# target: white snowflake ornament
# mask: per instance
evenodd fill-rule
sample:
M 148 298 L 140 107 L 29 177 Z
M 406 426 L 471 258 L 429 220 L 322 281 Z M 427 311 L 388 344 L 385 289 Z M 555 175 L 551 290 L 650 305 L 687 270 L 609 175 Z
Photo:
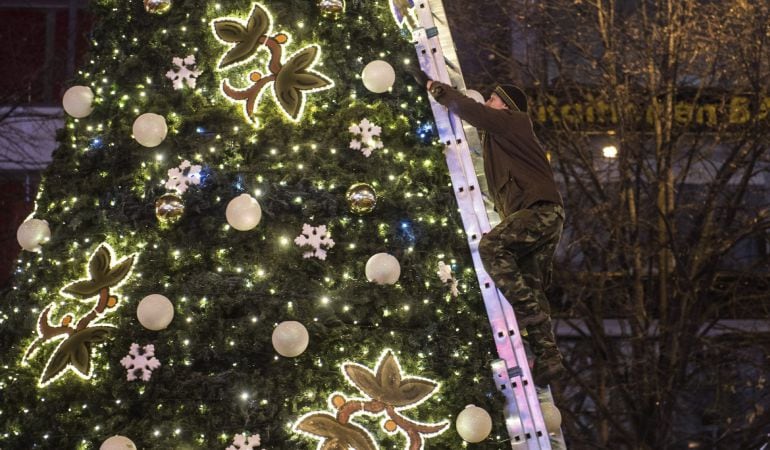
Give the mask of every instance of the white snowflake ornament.
M 253 450 L 261 445 L 260 435 L 256 434 L 248 437 L 244 434 L 239 434 L 234 437 L 232 445 L 225 450 Z
M 180 194 L 184 194 L 190 185 L 199 185 L 201 181 L 201 174 L 202 166 L 198 165 L 193 165 L 188 161 L 186 160 L 181 163 L 179 167 L 168 170 L 168 175 L 169 179 L 166 182 L 165 187 L 170 190 L 175 190 Z
M 157 369 L 161 364 L 159 360 L 154 357 L 154 345 L 150 344 L 142 347 L 135 343 L 132 343 L 129 354 L 121 359 L 120 363 L 127 369 L 127 381 L 133 381 L 137 379 L 137 372 L 141 372 L 141 379 L 146 382 L 150 380 L 153 370 Z
M 174 57 L 172 61 L 177 70 L 172 69 L 167 72 L 166 77 L 172 80 L 175 91 L 183 88 L 185 83 L 191 88 L 195 88 L 196 86 L 197 77 L 201 74 L 200 70 L 195 69 L 196 61 L 194 55 L 190 55 L 185 58 Z
M 295 244 L 301 247 L 305 246 L 309 246 L 313 248 L 313 251 L 304 252 L 304 258 L 308 258 L 315 257 L 321 260 L 326 260 L 327 252 L 321 247 L 325 247 L 327 250 L 334 247 L 335 243 L 331 238 L 326 226 L 322 225 L 318 227 L 314 227 L 308 224 L 304 224 L 302 234 L 294 239 Z
M 453 297 L 457 297 L 459 294 L 458 285 L 458 281 L 453 275 L 451 266 L 446 264 L 442 260 L 439 263 L 439 269 L 437 273 L 442 281 L 442 282 L 447 283 L 451 283 L 451 293 Z
M 382 131 L 381 127 L 375 125 L 367 119 L 363 119 L 359 124 L 355 124 L 350 127 L 349 131 L 361 139 L 360 141 L 357 139 L 353 139 L 350 144 L 350 149 L 359 150 L 367 157 L 371 156 L 373 150 L 384 148 L 384 145 L 380 138 L 381 131 Z

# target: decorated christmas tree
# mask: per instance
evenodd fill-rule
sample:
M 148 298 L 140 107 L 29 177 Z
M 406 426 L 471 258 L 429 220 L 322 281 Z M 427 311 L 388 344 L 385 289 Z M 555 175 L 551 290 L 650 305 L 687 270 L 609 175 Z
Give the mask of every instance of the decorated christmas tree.
M 474 448 L 510 448 L 490 371 L 494 347 L 440 145 L 435 143 L 427 94 L 402 69 L 415 52 L 397 25 L 411 2 L 318 0 L 247 1 L 165 0 L 94 0 L 91 4 L 96 21 L 90 55 L 63 99 L 69 117 L 37 198 L 35 215 L 21 226 L 18 236 L 23 247 L 13 289 L 1 301 L 0 449 L 237 449 L 458 449 L 465 445 L 454 424 L 471 403 L 491 413 L 494 431 Z M 480 441 L 487 435 L 484 411 L 471 409 L 465 424 Z

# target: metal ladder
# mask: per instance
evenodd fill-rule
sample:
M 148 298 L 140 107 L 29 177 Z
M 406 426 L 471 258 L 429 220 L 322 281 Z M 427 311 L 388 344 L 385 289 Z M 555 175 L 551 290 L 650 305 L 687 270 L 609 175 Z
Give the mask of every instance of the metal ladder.
M 491 226 L 471 155 L 468 139 L 462 120 L 429 97 L 439 135 L 445 147 L 445 156 L 465 230 L 468 237 L 472 257 L 493 332 L 499 358 L 492 363 L 493 380 L 506 399 L 505 415 L 507 428 L 513 449 L 540 450 L 553 449 L 558 450 L 567 449 L 561 432 L 548 436 L 540 406 L 540 401 L 553 401 L 550 389 L 537 389 L 532 380 L 525 349 L 522 342 L 514 312 L 510 304 L 497 289 L 484 268 L 478 250 L 482 235 L 490 230 Z M 414 0 L 413 18 L 416 23 L 412 35 L 421 68 L 433 79 L 462 88 L 464 84 L 443 6 L 442 0 Z M 476 140 L 476 133 L 469 133 Z

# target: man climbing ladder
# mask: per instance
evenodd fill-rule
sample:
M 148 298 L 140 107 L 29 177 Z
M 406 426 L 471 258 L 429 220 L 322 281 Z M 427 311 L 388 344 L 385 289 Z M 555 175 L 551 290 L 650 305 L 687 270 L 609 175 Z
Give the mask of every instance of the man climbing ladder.
M 468 134 L 460 115 L 430 96 L 430 102 L 439 136 L 443 144 L 447 165 L 468 241 L 499 358 L 491 362 L 492 375 L 497 388 L 506 400 L 504 410 L 505 422 L 513 450 L 567 450 L 559 425 L 561 420 L 548 387 L 536 389 L 522 335 L 514 309 L 495 283 L 494 277 L 484 267 L 492 265 L 482 261 L 482 252 L 496 254 L 492 230 L 470 152 L 470 143 L 475 133 Z M 502 100 L 514 105 L 517 91 L 501 91 L 488 102 L 490 109 L 474 103 L 448 85 L 464 87 L 462 76 L 442 0 L 391 0 L 392 12 L 404 36 L 410 36 L 420 62 L 410 70 L 423 88 L 432 80 L 441 80 L 442 92 L 434 94 L 441 99 L 450 91 L 450 95 L 442 100 L 448 103 L 452 96 L 472 109 L 504 113 L 506 105 L 510 113 L 515 111 Z M 536 278 L 527 277 L 520 268 L 519 285 L 529 287 L 528 282 L 540 280 L 540 292 L 529 289 L 541 309 L 531 317 L 549 317 L 549 308 L 542 291 L 549 275 L 553 249 L 558 241 L 564 216 L 562 210 L 553 223 L 552 249 L 550 253 L 543 248 L 549 244 L 545 241 L 532 245 L 532 258 L 520 263 L 527 270 L 534 265 Z M 561 208 L 561 198 L 552 183 L 551 201 L 520 199 L 526 206 L 509 204 L 498 200 L 517 197 L 500 197 L 500 188 L 493 192 L 500 214 L 553 204 Z M 550 348 L 557 351 L 557 368 L 539 380 L 557 378 L 562 367 L 549 322 L 526 322 L 536 337 L 539 330 L 546 330 L 552 346 L 544 345 L 536 349 L 546 362 L 547 352 L 540 350 Z M 548 180 L 553 183 L 552 171 L 532 130 L 527 114 L 519 112 L 526 121 L 531 137 L 531 143 L 541 153 Z M 496 130 L 505 137 L 511 124 L 504 129 L 490 129 L 485 138 L 485 143 Z M 498 180 L 511 180 L 511 170 Z M 497 168 L 497 163 L 490 157 L 487 162 Z M 521 93 L 521 106 L 525 107 L 526 99 Z M 475 125 L 472 113 L 467 119 Z M 547 258 L 535 258 L 537 252 Z M 533 323 L 543 326 L 534 328 Z
M 434 99 L 467 122 L 483 131 L 482 143 L 485 172 L 495 207 L 504 220 L 482 238 L 479 249 L 485 267 L 497 286 L 513 306 L 520 329 L 528 331 L 527 341 L 535 357 L 532 373 L 535 384 L 544 387 L 559 379 L 565 373 L 561 355 L 555 341 L 550 315 L 550 309 L 544 290 L 550 281 L 552 259 L 561 235 L 564 218 L 563 203 L 553 177 L 553 173 L 544 151 L 533 131 L 532 123 L 527 113 L 527 99 L 523 91 L 513 85 L 498 85 L 484 106 L 445 84 L 431 80 L 419 67 L 414 66 L 409 70 L 420 84 L 427 87 Z

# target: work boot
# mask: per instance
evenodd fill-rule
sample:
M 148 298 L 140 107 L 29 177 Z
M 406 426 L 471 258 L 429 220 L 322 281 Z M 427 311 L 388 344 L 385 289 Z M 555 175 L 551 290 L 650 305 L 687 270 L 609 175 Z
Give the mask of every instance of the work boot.
M 557 380 L 566 373 L 562 361 L 562 356 L 555 342 L 555 338 L 550 320 L 549 320 L 527 328 L 527 340 L 534 355 L 534 363 L 532 369 L 533 381 L 537 386 L 544 387 Z

